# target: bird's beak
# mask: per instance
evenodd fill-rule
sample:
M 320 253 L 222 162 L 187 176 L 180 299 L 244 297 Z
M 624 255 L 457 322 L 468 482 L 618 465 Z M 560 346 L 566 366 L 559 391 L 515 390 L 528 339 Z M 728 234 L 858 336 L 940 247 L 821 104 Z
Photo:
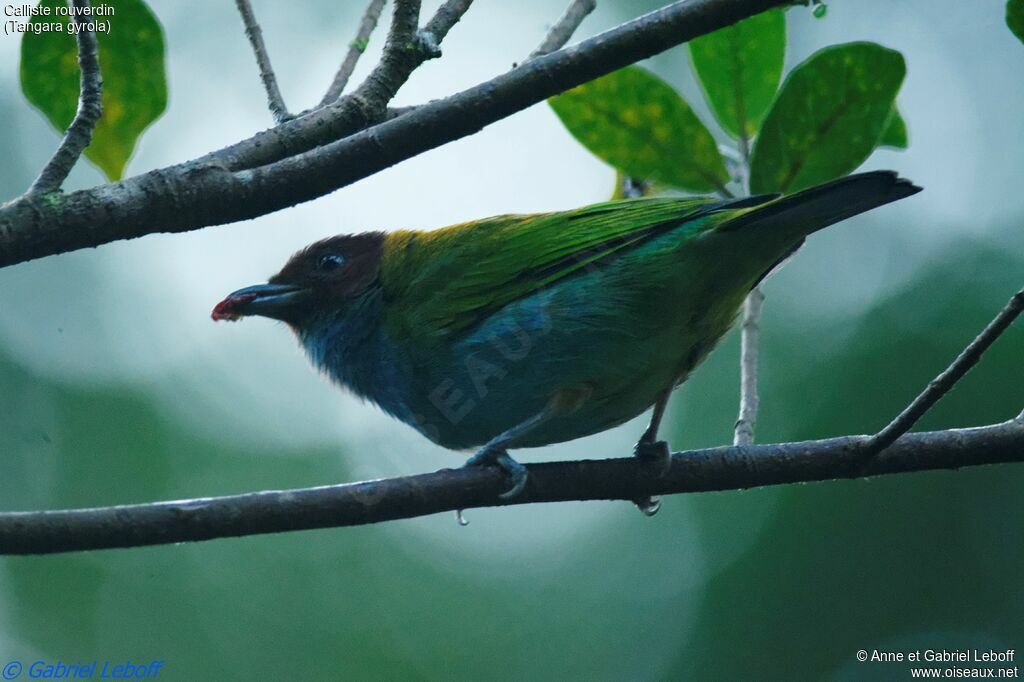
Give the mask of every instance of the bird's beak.
M 215 321 L 225 320 L 234 321 L 246 316 L 255 315 L 281 320 L 286 320 L 290 317 L 289 312 L 294 310 L 294 306 L 306 298 L 310 290 L 294 285 L 268 283 L 244 288 L 229 294 L 226 298 L 216 305 L 211 314 L 211 318 Z

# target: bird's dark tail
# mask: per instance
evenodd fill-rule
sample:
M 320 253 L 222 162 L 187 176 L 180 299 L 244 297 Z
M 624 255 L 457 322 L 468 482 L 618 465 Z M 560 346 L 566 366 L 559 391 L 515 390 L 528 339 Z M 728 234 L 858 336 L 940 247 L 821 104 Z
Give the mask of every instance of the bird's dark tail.
M 848 218 L 888 203 L 916 194 L 922 189 L 891 171 L 873 171 L 849 176 L 801 191 L 794 194 L 772 199 L 749 209 L 723 225 L 718 229 L 725 231 L 744 229 L 748 227 L 784 234 L 794 239 L 798 239 Z

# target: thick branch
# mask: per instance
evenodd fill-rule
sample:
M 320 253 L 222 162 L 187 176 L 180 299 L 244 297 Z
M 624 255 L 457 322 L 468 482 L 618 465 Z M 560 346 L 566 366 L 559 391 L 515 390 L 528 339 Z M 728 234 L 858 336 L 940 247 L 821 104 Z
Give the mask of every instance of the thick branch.
M 552 27 L 541 44 L 530 56 L 531 59 L 550 53 L 563 47 L 570 39 L 584 19 L 588 15 L 596 8 L 596 0 L 573 0 L 564 13 Z
M 249 0 L 236 0 L 236 5 L 242 18 L 246 33 L 255 55 L 261 78 L 267 95 L 269 108 L 277 123 L 281 123 L 290 117 L 277 83 L 276 77 L 269 58 L 263 38 L 261 28 L 255 17 Z
M 755 287 L 748 295 L 744 304 L 741 328 L 741 364 L 740 409 L 734 432 L 734 445 L 748 445 L 754 443 L 754 433 L 759 405 L 758 379 L 759 341 L 759 331 L 764 295 L 759 287 Z
M 348 82 L 359 60 L 366 48 L 370 37 L 377 24 L 386 0 L 371 0 L 359 25 L 356 36 L 350 44 L 348 51 L 340 67 L 320 104 L 322 107 L 338 99 Z
M 60 189 L 72 168 L 91 141 L 93 132 L 102 112 L 102 80 L 98 56 L 98 41 L 94 32 L 87 29 L 89 18 L 85 13 L 90 5 L 88 0 L 73 0 L 72 6 L 80 12 L 71 17 L 77 28 L 76 39 L 80 72 L 80 92 L 76 113 L 57 150 L 28 190 L 28 194 L 40 194 Z
M 1024 309 L 1024 289 L 1017 292 L 1000 312 L 986 327 L 958 356 L 953 363 L 928 384 L 924 391 L 916 397 L 912 403 L 881 431 L 866 441 L 864 445 L 865 452 L 869 454 L 879 452 L 894 442 L 904 434 L 979 361 L 981 357 L 992 344 L 1016 319 Z
M 1024 461 L 1024 423 L 1016 420 L 980 428 L 908 434 L 864 466 L 860 448 L 867 437 L 853 436 L 785 444 L 714 448 L 673 454 L 666 470 L 634 457 L 614 459 L 548 463 L 529 465 L 529 480 L 523 495 L 508 503 L 497 496 L 509 485 L 496 468 L 457 469 L 401 478 L 297 490 L 253 493 L 235 496 L 80 510 L 0 513 L 0 554 L 37 554 L 173 543 L 268 533 L 358 525 L 477 507 L 580 500 L 630 500 L 653 495 L 750 488 L 761 486 Z
M 24 197 L 0 207 L 0 266 L 157 232 L 181 232 L 260 216 L 328 193 L 423 152 L 468 135 L 558 93 L 686 41 L 775 6 L 779 0 L 690 0 L 670 5 L 573 46 L 530 61 L 516 69 L 463 92 L 428 104 L 344 139 L 255 169 L 232 172 L 226 162 L 208 158 L 206 164 L 192 162 L 154 171 L 117 183 L 70 194 L 53 203 Z

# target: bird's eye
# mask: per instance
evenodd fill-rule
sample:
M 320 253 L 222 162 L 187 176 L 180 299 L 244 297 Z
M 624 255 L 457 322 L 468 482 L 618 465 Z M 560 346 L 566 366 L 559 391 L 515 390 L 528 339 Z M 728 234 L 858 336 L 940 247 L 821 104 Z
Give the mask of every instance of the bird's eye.
M 338 254 L 328 254 L 320 257 L 317 264 L 317 269 L 322 272 L 331 272 L 339 270 L 344 264 L 345 260 L 343 256 Z

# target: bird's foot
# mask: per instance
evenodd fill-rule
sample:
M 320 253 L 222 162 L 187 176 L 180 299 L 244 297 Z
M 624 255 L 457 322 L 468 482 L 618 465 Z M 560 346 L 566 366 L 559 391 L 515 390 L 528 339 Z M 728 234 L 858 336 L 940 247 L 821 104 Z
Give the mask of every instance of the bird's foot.
M 503 449 L 492 448 L 485 446 L 466 461 L 464 467 L 496 465 L 505 471 L 512 480 L 512 485 L 510 489 L 500 494 L 499 498 L 507 500 L 517 497 L 524 490 L 528 477 L 528 472 L 525 466 L 514 459 Z
M 641 438 L 634 447 L 634 455 L 644 461 L 654 464 L 657 468 L 660 476 L 666 473 L 670 465 L 671 459 L 669 447 L 666 441 L 654 441 Z
M 657 441 L 642 437 L 635 446 L 634 453 L 640 459 L 655 464 L 662 474 L 667 471 L 670 463 L 670 454 L 669 447 L 666 441 Z M 633 500 L 634 505 L 646 516 L 652 517 L 661 509 L 661 502 L 659 498 L 648 496 Z
M 669 459 L 669 447 L 666 441 L 658 441 L 643 439 L 643 438 L 636 443 L 634 450 L 634 455 L 642 459 L 661 461 Z

